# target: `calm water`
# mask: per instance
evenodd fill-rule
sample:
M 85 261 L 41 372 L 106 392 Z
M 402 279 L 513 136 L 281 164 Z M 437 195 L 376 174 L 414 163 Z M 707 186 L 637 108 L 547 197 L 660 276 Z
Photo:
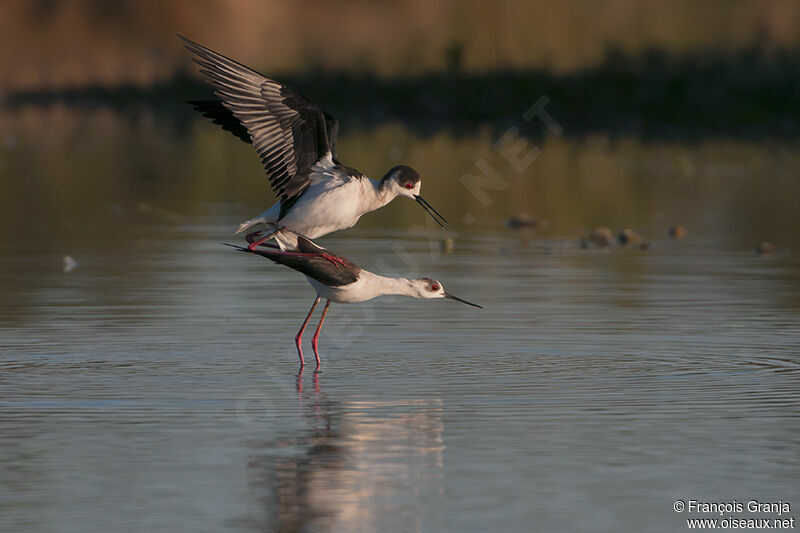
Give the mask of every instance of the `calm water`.
M 0 272 L 0 528 L 6 531 L 554 531 L 683 531 L 686 517 L 671 510 L 675 499 L 787 501 L 800 509 L 800 258 L 797 254 L 797 162 L 788 146 L 708 144 L 700 147 L 564 141 L 545 146 L 526 183 L 508 172 L 509 190 L 491 192 L 492 204 L 485 207 L 462 191 L 448 195 L 448 179 L 471 170 L 475 154 L 491 157 L 491 137 L 415 139 L 392 128 L 343 139 L 348 162 L 358 166 L 360 152 L 373 175 L 400 155 L 418 168 L 457 153 L 426 185 L 426 198 L 454 222 L 456 250 L 445 255 L 416 205 L 400 202 L 348 232 L 325 238 L 323 244 L 378 272 L 435 276 L 450 292 L 486 306 L 483 311 L 451 302 L 389 298 L 353 306 L 333 305 L 321 341 L 323 372 L 298 372 L 292 339 L 314 297 L 311 288 L 296 273 L 222 247 L 237 222 L 254 214 L 267 198 L 254 155 L 212 129 L 174 138 L 146 124 L 132 127 L 100 115 L 81 142 L 57 133 L 43 153 L 33 140 L 37 122 L 20 117 L 18 135 L 5 141 L 0 174 L 5 187 Z M 582 228 L 602 223 L 615 227 L 634 225 L 652 242 L 650 251 L 580 249 L 575 241 Z M 521 209 L 547 215 L 550 229 L 526 234 L 501 229 L 501 218 Z M 670 242 L 664 231 L 674 221 L 688 225 L 688 238 Z M 751 248 L 761 240 L 775 240 L 777 253 L 759 258 Z M 60 271 L 67 253 L 79 263 L 70 274 Z M 199 149 L 219 135 L 219 150 Z

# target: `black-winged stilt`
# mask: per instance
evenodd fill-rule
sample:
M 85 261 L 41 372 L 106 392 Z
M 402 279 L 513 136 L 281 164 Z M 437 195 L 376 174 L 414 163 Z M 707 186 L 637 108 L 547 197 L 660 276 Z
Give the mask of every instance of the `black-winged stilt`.
M 382 295 L 400 295 L 424 299 L 449 298 L 478 308 L 482 307 L 446 292 L 440 282 L 429 278 L 418 278 L 414 279 L 386 277 L 375 274 L 359 267 L 347 259 L 317 245 L 303 236 L 294 235 L 298 246 L 296 251 L 284 251 L 271 244 L 263 243 L 256 248 L 226 244 L 239 250 L 263 256 L 275 262 L 289 267 L 305 275 L 309 282 L 316 291 L 317 295 L 295 339 L 301 366 L 305 365 L 302 349 L 302 336 L 316 306 L 323 297 L 327 300 L 318 326 L 312 339 L 312 346 L 318 368 L 320 364 L 318 349 L 318 338 L 329 307 L 331 302 L 342 303 L 356 303 L 366 301 Z
M 414 199 L 443 227 L 448 222 L 420 196 L 420 175 L 410 167 L 402 165 L 391 168 L 378 183 L 336 160 L 335 146 L 339 123 L 293 89 L 272 80 L 241 64 L 181 36 L 187 49 L 195 54 L 193 58 L 220 100 L 190 102 L 207 117 L 255 147 L 268 174 L 270 185 L 280 200 L 260 215 L 242 223 L 236 234 L 261 223 L 267 226 L 265 235 L 249 243 L 251 249 L 274 237 L 281 249 L 297 250 L 296 233 L 312 239 L 355 225 L 361 216 L 386 205 L 399 195 Z

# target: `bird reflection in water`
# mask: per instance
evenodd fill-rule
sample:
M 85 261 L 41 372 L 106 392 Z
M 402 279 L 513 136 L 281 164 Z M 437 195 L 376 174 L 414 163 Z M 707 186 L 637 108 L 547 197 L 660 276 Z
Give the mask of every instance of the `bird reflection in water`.
M 259 506 L 249 522 L 267 530 L 288 531 L 311 529 L 316 531 L 407 530 L 441 530 L 444 518 L 435 514 L 444 502 L 442 400 L 437 398 L 390 401 L 357 400 L 339 403 L 331 401 L 323 391 L 320 374 L 315 372 L 309 385 L 301 371 L 297 376 L 296 389 L 299 412 L 308 426 L 294 437 L 265 443 L 263 449 L 256 450 L 250 474 L 252 494 Z

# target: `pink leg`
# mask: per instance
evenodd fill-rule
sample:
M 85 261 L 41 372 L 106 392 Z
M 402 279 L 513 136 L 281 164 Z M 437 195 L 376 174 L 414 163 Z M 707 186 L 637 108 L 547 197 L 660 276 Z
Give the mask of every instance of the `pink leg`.
M 251 243 L 263 233 L 260 231 L 255 231 L 250 233 L 249 233 L 245 236 L 245 240 L 249 243 Z
M 318 295 L 308 313 L 308 314 L 295 338 L 296 345 L 298 352 L 300 360 L 301 367 L 304 366 L 304 360 L 302 350 L 302 336 L 305 329 L 310 319 L 317 304 L 321 299 Z
M 302 407 L 302 403 L 303 383 L 302 379 L 303 373 L 303 366 L 301 366 L 298 373 L 296 377 L 296 389 L 298 393 L 300 402 L 300 406 Z
M 330 305 L 330 300 L 326 300 L 326 304 L 323 310 L 321 318 L 318 326 L 314 335 L 312 339 L 312 347 L 316 358 L 317 368 L 319 368 L 320 364 L 320 359 L 318 351 L 318 340 L 328 309 Z
M 260 245 L 266 241 L 272 238 L 284 228 L 281 228 L 257 240 L 255 240 L 256 235 L 260 234 L 262 232 L 254 232 L 247 235 L 246 238 L 249 244 L 248 247 L 250 250 L 254 250 Z

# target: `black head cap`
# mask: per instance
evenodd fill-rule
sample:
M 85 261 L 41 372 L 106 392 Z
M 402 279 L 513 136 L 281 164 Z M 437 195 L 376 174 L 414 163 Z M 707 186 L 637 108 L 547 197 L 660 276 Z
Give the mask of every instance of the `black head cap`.
M 412 168 L 405 165 L 398 165 L 389 170 L 384 176 L 381 181 L 382 184 L 393 179 L 397 181 L 401 186 L 405 186 L 405 184 L 409 183 L 414 187 L 420 180 L 420 175 Z
M 425 277 L 424 278 L 420 278 L 420 280 L 424 281 L 427 285 L 427 289 L 432 292 L 435 292 L 441 289 L 441 284 L 437 281 L 433 279 Z

